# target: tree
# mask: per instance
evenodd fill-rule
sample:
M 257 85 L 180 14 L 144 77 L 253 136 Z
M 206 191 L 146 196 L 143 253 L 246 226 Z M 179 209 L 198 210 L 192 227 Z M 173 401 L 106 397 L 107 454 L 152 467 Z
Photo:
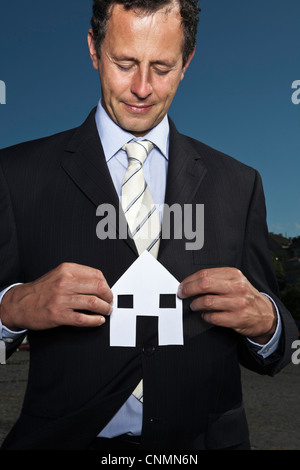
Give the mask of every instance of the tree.
M 295 318 L 300 319 L 300 279 L 297 284 L 286 284 L 284 288 L 281 291 L 281 297 L 284 304 L 292 314 Z

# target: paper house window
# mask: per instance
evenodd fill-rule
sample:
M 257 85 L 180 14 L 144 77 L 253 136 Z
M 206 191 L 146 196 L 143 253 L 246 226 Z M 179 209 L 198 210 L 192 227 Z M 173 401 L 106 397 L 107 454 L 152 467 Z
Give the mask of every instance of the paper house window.
M 160 294 L 159 303 L 159 308 L 176 308 L 176 295 L 174 294 Z
M 129 294 L 124 294 L 126 295 L 119 294 L 118 297 L 118 302 L 117 304 L 118 308 L 128 308 L 132 309 L 133 307 L 133 295 Z

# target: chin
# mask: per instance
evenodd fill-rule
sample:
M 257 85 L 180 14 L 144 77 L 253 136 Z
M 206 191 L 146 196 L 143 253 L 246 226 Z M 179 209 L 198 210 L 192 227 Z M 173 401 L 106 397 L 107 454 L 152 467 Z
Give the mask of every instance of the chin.
M 124 122 L 123 124 L 122 121 L 119 125 L 126 131 L 136 136 L 142 136 L 147 134 L 154 126 L 155 125 L 150 126 L 152 125 L 147 126 L 145 125 L 143 126 L 132 123 Z

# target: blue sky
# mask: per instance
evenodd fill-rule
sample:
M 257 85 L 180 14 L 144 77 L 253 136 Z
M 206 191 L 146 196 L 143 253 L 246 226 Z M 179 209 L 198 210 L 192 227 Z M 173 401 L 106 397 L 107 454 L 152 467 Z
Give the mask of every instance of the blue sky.
M 169 112 L 179 130 L 220 150 L 259 170 L 263 178 L 266 200 L 269 230 L 289 236 L 300 236 L 300 105 L 292 104 L 292 82 L 300 80 L 299 29 L 300 0 L 254 0 L 250 1 L 232 0 L 200 0 L 201 11 L 196 55 L 180 87 Z M 0 148 L 48 135 L 79 125 L 100 98 L 100 86 L 97 73 L 92 67 L 88 52 L 86 38 L 91 15 L 92 0 L 53 0 L 47 3 L 36 0 L 2 0 L 0 10 L 0 79 L 6 83 L 6 104 L 0 104 Z

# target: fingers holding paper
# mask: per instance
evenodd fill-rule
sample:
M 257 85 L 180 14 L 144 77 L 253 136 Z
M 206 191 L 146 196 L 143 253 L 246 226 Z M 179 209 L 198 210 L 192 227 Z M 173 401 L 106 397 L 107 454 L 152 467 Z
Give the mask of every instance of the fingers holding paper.
M 105 322 L 105 316 L 111 314 L 112 293 L 102 272 L 93 268 L 73 263 L 62 263 L 61 265 L 32 282 L 14 286 L 4 294 L 0 308 L 0 317 L 3 325 L 12 330 L 28 329 L 39 330 L 65 325 L 81 327 L 92 327 L 99 326 Z
M 274 333 L 277 325 L 277 318 L 275 308 L 269 298 L 259 292 L 238 269 L 225 267 L 201 270 L 186 278 L 180 285 L 178 291 L 178 296 L 183 299 L 195 297 L 191 302 L 190 307 L 192 311 L 197 311 L 202 314 L 202 318 L 207 322 L 213 325 L 230 328 L 241 334 L 250 338 L 254 341 L 263 344 L 267 343 Z

